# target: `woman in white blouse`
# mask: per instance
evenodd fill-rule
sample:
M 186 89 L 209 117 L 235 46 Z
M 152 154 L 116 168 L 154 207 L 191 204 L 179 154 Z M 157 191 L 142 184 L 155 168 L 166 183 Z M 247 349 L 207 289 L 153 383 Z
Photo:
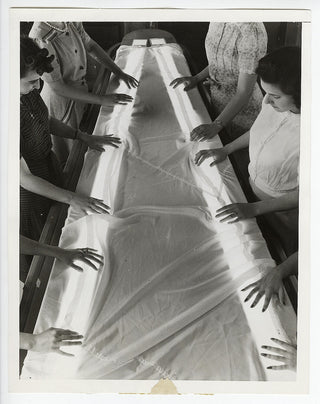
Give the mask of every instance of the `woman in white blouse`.
M 198 166 L 207 158 L 213 158 L 212 166 L 222 161 L 230 154 L 242 148 L 249 147 L 250 162 L 249 167 L 250 183 L 257 200 L 252 203 L 236 203 L 225 206 L 218 210 L 216 216 L 220 221 L 232 223 L 245 219 L 272 212 L 277 212 L 277 217 L 284 226 L 289 230 L 297 229 L 297 223 L 299 160 L 300 126 L 301 78 L 301 53 L 298 47 L 285 47 L 271 53 L 260 60 L 256 72 L 261 77 L 261 84 L 266 94 L 263 100 L 261 111 L 250 130 L 234 141 L 219 149 L 201 150 L 196 156 L 195 161 Z

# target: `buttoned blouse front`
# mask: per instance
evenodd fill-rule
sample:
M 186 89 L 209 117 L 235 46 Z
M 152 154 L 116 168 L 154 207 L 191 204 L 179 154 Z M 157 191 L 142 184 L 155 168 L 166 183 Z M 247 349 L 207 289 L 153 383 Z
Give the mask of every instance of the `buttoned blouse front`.
M 272 197 L 278 197 L 284 194 L 298 189 L 300 136 L 300 114 L 296 114 L 289 111 L 285 112 L 277 112 L 271 105 L 266 103 L 264 98 L 261 111 L 250 130 L 249 153 L 250 159 L 249 170 L 250 178 L 254 185 L 259 189 Z
M 49 55 L 54 55 L 55 57 L 52 64 L 53 70 L 51 73 L 44 73 L 42 77 L 45 82 L 49 83 L 63 79 L 66 84 L 85 83 L 85 78 L 87 67 L 87 58 L 85 45 L 91 40 L 84 30 L 81 22 L 66 22 L 67 32 L 61 32 L 51 28 L 43 22 L 34 23 L 29 36 L 36 39 L 40 46 L 45 48 L 49 51 Z

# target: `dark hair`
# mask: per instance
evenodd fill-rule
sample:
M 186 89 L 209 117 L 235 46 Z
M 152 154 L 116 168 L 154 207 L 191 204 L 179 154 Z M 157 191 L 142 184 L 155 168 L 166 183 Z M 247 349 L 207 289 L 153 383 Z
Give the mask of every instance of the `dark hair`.
M 283 93 L 292 96 L 296 107 L 300 109 L 301 101 L 301 49 L 298 47 L 291 46 L 280 48 L 266 55 L 266 56 L 259 60 L 258 66 L 256 72 L 261 79 L 266 83 L 278 85 Z
M 25 77 L 29 70 L 34 70 L 41 76 L 45 72 L 51 72 L 53 69 L 51 63 L 55 56 L 48 56 L 49 53 L 47 49 L 44 48 L 42 49 L 38 46 L 36 42 L 27 36 L 20 36 L 20 78 Z

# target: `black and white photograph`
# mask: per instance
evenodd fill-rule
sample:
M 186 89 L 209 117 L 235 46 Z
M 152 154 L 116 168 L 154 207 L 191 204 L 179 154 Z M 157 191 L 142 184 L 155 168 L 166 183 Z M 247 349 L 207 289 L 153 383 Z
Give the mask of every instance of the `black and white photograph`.
M 19 13 L 16 57 L 20 57 L 20 105 L 17 109 L 20 132 L 16 153 L 19 159 L 19 264 L 15 280 L 20 286 L 18 308 L 19 345 L 15 372 L 22 383 L 69 381 L 85 382 L 104 381 L 161 383 L 174 390 L 179 381 L 198 382 L 226 382 L 222 390 L 228 393 L 228 382 L 247 382 L 247 391 L 259 381 L 259 391 L 266 393 L 274 381 L 282 392 L 290 393 L 300 378 L 306 383 L 300 351 L 299 315 L 307 320 L 309 314 L 300 311 L 300 272 L 301 218 L 298 207 L 303 179 L 300 155 L 302 138 L 309 136 L 302 123 L 302 99 L 311 103 L 303 84 L 305 44 L 309 42 L 306 19 L 253 18 L 215 17 L 214 13 L 204 13 L 202 20 L 152 18 L 143 20 L 110 18 L 92 19 L 84 12 L 82 21 L 51 20 L 55 15 L 43 10 L 40 18 L 30 18 L 31 13 Z

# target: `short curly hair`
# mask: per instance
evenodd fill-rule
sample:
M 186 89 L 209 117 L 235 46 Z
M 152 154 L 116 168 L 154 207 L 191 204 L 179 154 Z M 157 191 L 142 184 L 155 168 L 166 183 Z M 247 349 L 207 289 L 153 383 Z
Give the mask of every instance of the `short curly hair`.
M 268 54 L 259 60 L 257 69 L 256 70 L 257 75 L 266 83 L 278 85 L 283 93 L 292 96 L 296 107 L 300 109 L 301 103 L 301 49 L 298 47 L 290 46 L 280 48 Z
M 40 76 L 45 72 L 50 73 L 53 69 L 51 64 L 55 56 L 48 56 L 49 53 L 47 49 L 41 49 L 35 41 L 27 36 L 20 36 L 20 78 L 25 77 L 30 70 L 35 70 Z

